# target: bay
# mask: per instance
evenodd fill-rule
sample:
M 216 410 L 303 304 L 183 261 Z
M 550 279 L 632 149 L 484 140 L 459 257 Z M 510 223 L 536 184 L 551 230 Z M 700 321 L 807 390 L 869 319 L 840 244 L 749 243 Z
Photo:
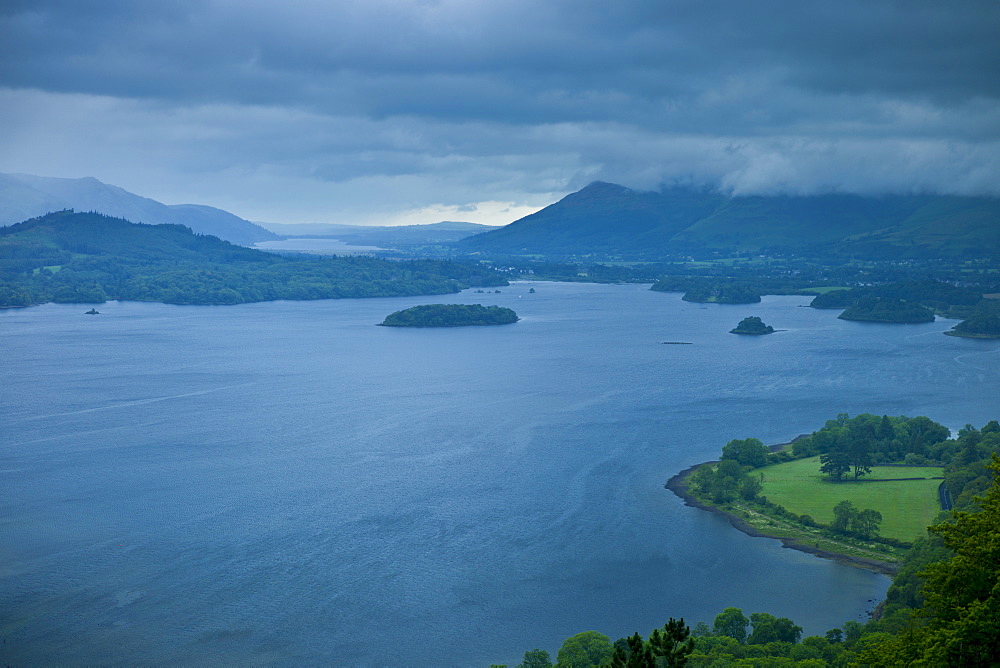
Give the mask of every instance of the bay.
M 864 616 L 885 593 L 889 578 L 785 549 L 777 541 L 746 537 L 712 514 L 686 507 L 662 485 L 675 472 L 715 456 L 729 439 L 753 436 L 773 444 L 816 429 L 839 412 L 926 415 L 955 429 L 997 418 L 1000 343 L 942 336 L 953 321 L 904 326 L 841 322 L 835 312 L 801 308 L 807 297 L 767 297 L 758 305 L 697 305 L 635 285 L 517 283 L 496 293 L 438 297 L 267 303 L 220 307 L 108 302 L 92 317 L 80 305 L 48 305 L 0 313 L 2 364 L 0 462 L 0 659 L 7 663 L 309 664 L 418 666 L 516 664 L 527 648 L 557 649 L 566 636 L 593 628 L 614 637 L 648 632 L 671 616 L 710 622 L 726 605 L 791 617 L 811 635 Z M 393 310 L 438 302 L 511 306 L 523 320 L 501 327 L 412 330 L 374 326 Z M 749 314 L 783 331 L 764 337 L 738 337 L 727 332 Z

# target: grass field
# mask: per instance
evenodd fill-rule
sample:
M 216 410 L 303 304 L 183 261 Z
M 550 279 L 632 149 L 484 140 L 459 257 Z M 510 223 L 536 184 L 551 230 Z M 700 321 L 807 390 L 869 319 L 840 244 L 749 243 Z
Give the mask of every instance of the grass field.
M 863 477 L 861 482 L 831 482 L 819 471 L 820 465 L 818 456 L 757 469 L 764 475 L 763 494 L 770 500 L 797 514 L 808 514 L 819 523 L 830 524 L 833 519 L 833 507 L 842 500 L 850 500 L 857 509 L 871 508 L 880 512 L 883 517 L 880 535 L 909 541 L 923 535 L 925 527 L 933 522 L 940 509 L 937 493 L 941 480 L 929 479 L 943 474 L 940 467 L 873 467 L 871 474 Z M 905 478 L 922 477 L 926 480 L 896 481 L 877 481 L 881 478 Z

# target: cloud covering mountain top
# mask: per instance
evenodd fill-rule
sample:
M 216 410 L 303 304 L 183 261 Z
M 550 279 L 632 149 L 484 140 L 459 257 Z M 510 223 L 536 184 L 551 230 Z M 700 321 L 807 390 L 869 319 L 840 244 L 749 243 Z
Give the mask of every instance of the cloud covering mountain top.
M 641 188 L 689 182 L 733 193 L 895 192 L 1000 193 L 1000 5 L 990 0 L 957 3 L 675 0 L 603 2 L 587 0 L 294 1 L 68 2 L 4 2 L 0 19 L 0 170 L 101 178 L 167 201 L 207 201 L 251 218 L 286 221 L 369 222 L 432 222 L 469 208 L 462 218 L 489 223 L 509 222 L 597 178 Z

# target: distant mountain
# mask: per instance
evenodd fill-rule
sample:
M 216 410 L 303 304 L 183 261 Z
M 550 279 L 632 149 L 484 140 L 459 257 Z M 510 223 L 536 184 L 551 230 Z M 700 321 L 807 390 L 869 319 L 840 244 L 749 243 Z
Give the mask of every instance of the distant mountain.
M 644 193 L 609 183 L 596 182 L 545 208 L 495 231 L 470 237 L 457 243 L 461 250 L 493 253 L 574 255 L 599 254 L 650 258 L 694 252 L 773 251 L 880 258 L 977 255 L 986 256 L 1000 254 L 1000 198 L 917 195 L 891 195 L 876 197 L 842 194 L 807 196 L 758 196 L 728 197 L 710 191 L 676 188 Z
M 271 231 L 284 236 L 304 236 L 331 237 L 353 245 L 372 245 L 381 247 L 404 246 L 421 246 L 453 243 L 469 236 L 497 229 L 497 227 L 467 222 L 446 221 L 438 223 L 401 226 L 358 226 L 314 223 L 302 224 L 279 224 L 261 223 Z
M 258 241 L 278 239 L 277 235 L 257 225 L 223 210 L 208 206 L 191 204 L 169 205 L 134 194 L 116 186 L 106 184 L 92 177 L 73 179 L 35 176 L 22 174 L 0 174 L 0 225 L 9 225 L 56 211 L 71 209 L 81 212 L 94 211 L 138 223 L 153 224 L 178 224 L 187 226 L 197 233 L 212 235 L 236 244 L 248 246 Z

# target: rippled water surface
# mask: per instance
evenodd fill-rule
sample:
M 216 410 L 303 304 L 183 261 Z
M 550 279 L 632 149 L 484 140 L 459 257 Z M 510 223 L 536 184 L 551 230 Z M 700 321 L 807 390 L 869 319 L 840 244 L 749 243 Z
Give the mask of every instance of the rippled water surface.
M 864 616 L 888 586 L 887 578 L 781 548 L 774 540 L 748 538 L 708 513 L 686 507 L 662 486 L 668 477 L 694 463 L 713 458 L 728 439 L 755 436 L 773 444 L 815 429 L 838 412 L 926 415 L 954 429 L 998 418 L 1000 344 L 941 336 L 954 322 L 901 326 L 840 322 L 834 312 L 800 308 L 806 297 L 770 297 L 753 306 L 696 305 L 637 286 L 571 284 L 521 283 L 488 295 L 270 303 L 217 308 L 110 302 L 90 317 L 80 305 L 49 305 L 0 313 L 3 382 L 0 388 L 0 589 L 0 660 L 18 663 L 316 663 L 348 665 L 481 665 L 517 662 L 527 648 L 555 649 L 570 634 L 595 628 L 613 637 L 648 631 L 672 617 L 709 621 L 728 605 L 790 617 L 814 634 Z M 523 320 L 503 327 L 418 330 L 375 327 L 385 315 L 400 308 L 438 301 L 511 305 Z M 726 332 L 750 314 L 783 331 L 767 337 L 739 337 Z

